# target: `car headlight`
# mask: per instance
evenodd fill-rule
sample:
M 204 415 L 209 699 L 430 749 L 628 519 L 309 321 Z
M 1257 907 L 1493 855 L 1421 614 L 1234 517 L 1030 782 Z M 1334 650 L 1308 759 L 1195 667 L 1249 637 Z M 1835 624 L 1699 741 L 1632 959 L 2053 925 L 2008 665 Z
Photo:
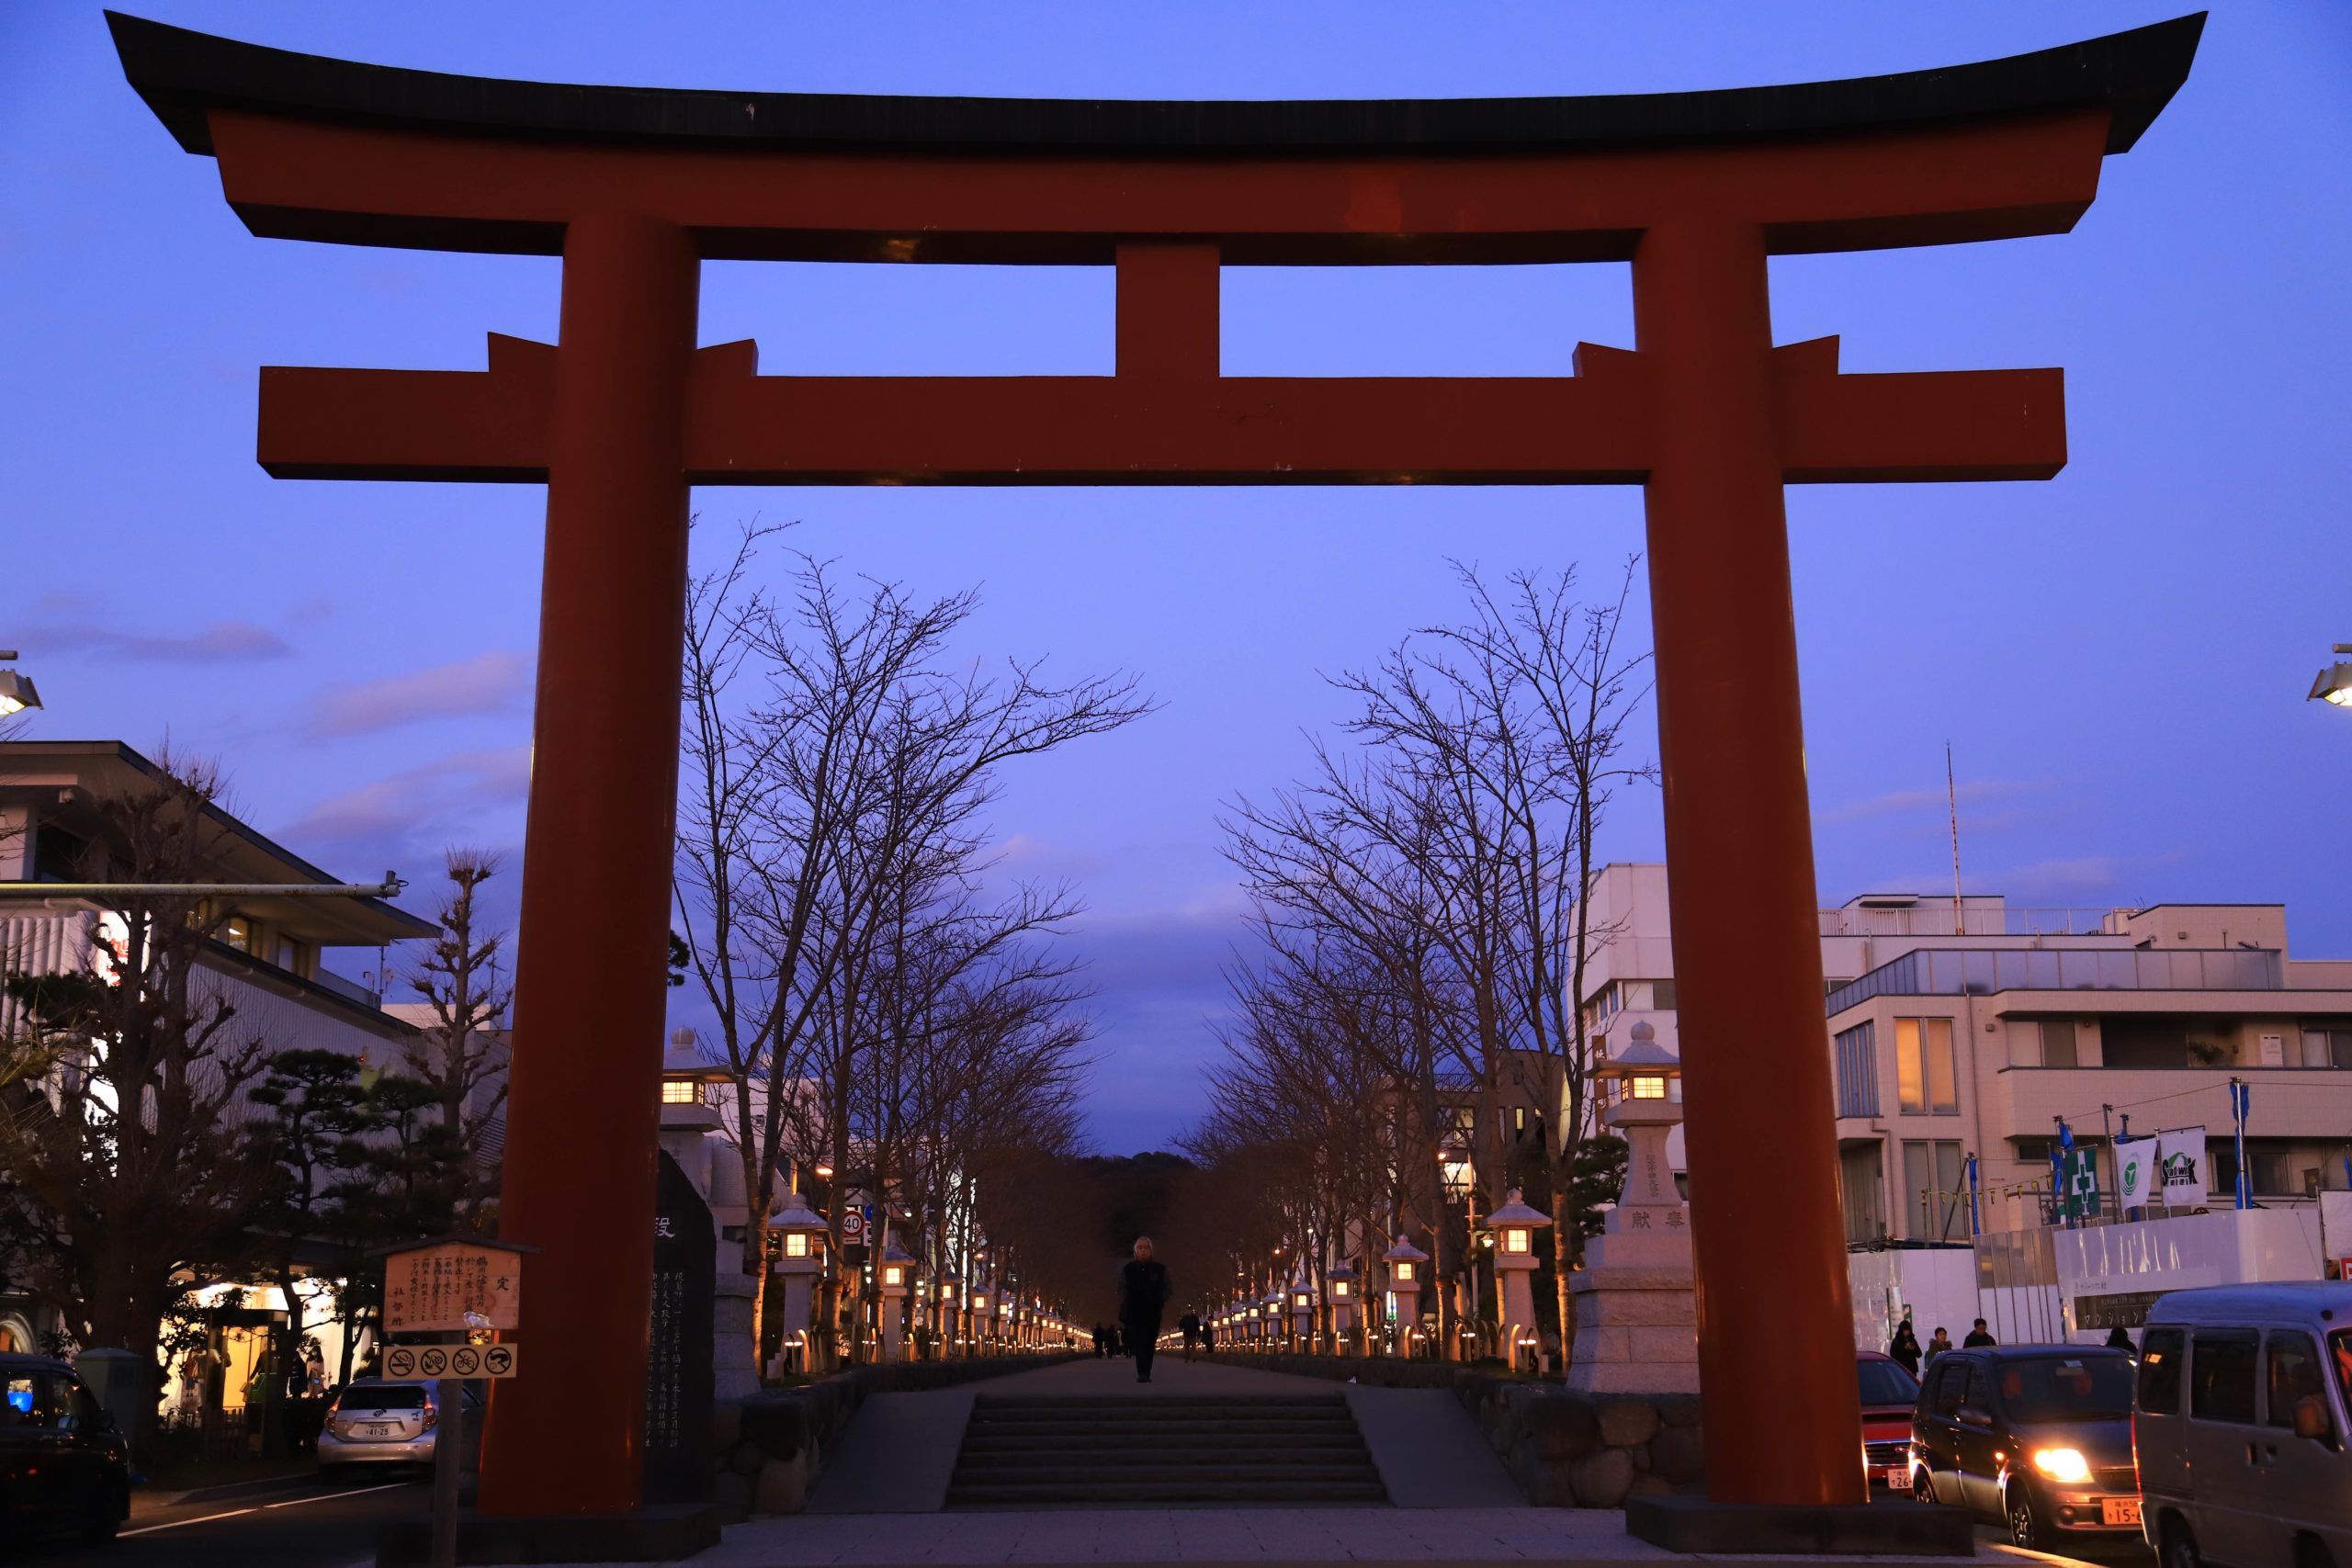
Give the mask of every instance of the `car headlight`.
M 2091 1469 L 2079 1450 L 2066 1448 L 2035 1450 L 2030 1456 L 2033 1468 L 2048 1479 L 2063 1483 L 2080 1483 L 2091 1480 Z

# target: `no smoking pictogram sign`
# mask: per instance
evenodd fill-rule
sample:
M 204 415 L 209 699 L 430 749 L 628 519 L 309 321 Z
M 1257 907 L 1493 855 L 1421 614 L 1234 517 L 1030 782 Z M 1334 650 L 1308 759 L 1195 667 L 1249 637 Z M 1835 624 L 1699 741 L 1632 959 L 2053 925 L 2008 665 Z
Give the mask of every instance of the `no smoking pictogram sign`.
M 395 1381 L 447 1377 L 461 1379 L 504 1379 L 518 1375 L 519 1348 L 509 1343 L 482 1346 L 387 1346 L 384 1359 L 384 1377 Z

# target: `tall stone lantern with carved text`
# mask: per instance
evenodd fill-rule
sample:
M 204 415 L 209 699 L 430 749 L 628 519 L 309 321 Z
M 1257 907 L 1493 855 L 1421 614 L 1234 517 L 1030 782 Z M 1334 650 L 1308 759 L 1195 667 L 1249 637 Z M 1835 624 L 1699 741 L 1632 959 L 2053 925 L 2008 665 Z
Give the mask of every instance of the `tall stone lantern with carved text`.
M 1698 1393 L 1697 1337 L 1690 1212 L 1676 1185 L 1667 1147 L 1668 1134 L 1683 1115 L 1674 1089 L 1681 1071 L 1679 1059 L 1656 1043 L 1654 1029 L 1644 1021 L 1632 1026 L 1625 1048 L 1590 1069 L 1589 1078 L 1610 1098 L 1602 1122 L 1623 1133 L 1629 1145 L 1626 1179 L 1618 1203 L 1604 1221 L 1604 1234 L 1587 1245 L 1584 1268 L 1571 1275 L 1576 1326 L 1575 1351 L 1566 1383 L 1571 1389 L 1596 1392 Z

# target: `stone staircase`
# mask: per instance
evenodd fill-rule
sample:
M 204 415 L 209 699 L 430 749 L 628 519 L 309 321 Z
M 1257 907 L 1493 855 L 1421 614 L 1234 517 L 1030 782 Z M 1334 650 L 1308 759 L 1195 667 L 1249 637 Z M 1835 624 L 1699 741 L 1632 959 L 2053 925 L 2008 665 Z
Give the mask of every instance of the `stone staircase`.
M 1387 1494 L 1343 1394 L 1309 1395 L 976 1397 L 947 1495 L 948 1508 L 1069 1508 L 1200 1505 L 1386 1505 Z

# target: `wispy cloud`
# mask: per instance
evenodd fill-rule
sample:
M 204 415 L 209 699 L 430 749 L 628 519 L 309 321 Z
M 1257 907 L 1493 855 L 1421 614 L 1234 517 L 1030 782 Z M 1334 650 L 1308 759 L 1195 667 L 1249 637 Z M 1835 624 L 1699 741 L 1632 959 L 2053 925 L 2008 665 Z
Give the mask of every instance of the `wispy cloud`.
M 452 716 L 511 712 L 529 694 L 532 674 L 532 660 L 518 651 L 492 650 L 465 660 L 373 681 L 332 687 L 313 698 L 303 728 L 315 738 L 335 738 L 377 733 L 417 722 Z
M 455 818 L 479 806 L 522 800 L 527 792 L 531 749 L 518 747 L 453 754 L 322 800 L 285 829 L 285 836 L 299 842 L 334 845 L 397 846 L 435 827 L 456 826 Z
M 220 663 L 279 659 L 292 655 L 292 648 L 268 629 L 247 622 L 222 621 L 191 633 L 177 635 L 130 631 L 85 622 L 65 622 L 26 627 L 14 640 L 27 649 L 43 653 L 83 651 L 107 657 L 154 662 Z
M 1894 791 L 1815 812 L 1815 822 L 1826 825 L 1931 812 L 1941 818 L 1949 805 L 1946 788 L 1931 787 Z M 2013 800 L 2046 792 L 2059 782 L 2053 779 L 1990 779 L 1962 782 L 1954 794 L 1962 807 Z

